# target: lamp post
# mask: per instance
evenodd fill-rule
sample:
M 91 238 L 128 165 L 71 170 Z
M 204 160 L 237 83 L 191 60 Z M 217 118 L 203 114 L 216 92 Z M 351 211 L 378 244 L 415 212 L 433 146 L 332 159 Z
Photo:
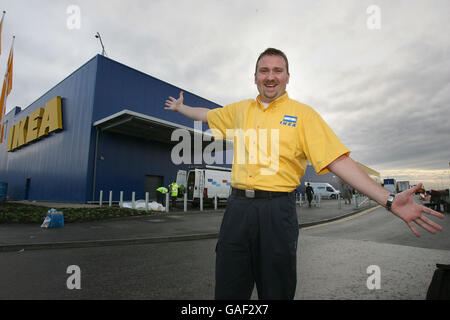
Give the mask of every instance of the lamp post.
M 107 57 L 107 55 L 102 41 L 101 36 L 98 31 L 95 36 L 98 40 L 99 38 L 100 43 L 102 47 L 102 55 Z

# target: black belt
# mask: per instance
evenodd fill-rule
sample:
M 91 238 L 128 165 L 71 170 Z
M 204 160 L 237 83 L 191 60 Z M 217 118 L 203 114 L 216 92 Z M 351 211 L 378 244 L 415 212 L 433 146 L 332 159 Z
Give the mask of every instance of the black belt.
M 249 198 L 271 198 L 284 196 L 288 196 L 291 192 L 277 192 L 273 191 L 255 190 L 244 190 L 240 189 L 232 188 L 232 195 Z

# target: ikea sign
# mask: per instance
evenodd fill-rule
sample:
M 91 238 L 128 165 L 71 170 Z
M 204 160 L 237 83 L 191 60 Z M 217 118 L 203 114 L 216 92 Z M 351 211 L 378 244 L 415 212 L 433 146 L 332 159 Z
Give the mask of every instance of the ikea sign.
M 7 151 L 13 151 L 20 147 L 45 137 L 52 132 L 63 129 L 62 123 L 61 102 L 61 97 L 57 96 L 46 103 L 46 107 L 37 109 L 28 116 L 9 129 L 8 141 L 7 146 Z

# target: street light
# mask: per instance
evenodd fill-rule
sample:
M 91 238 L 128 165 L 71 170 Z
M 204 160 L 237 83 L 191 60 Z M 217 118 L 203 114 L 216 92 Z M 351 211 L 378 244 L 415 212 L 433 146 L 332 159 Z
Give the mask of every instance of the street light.
M 102 47 L 102 55 L 107 57 L 107 56 L 102 40 L 100 35 L 98 31 L 95 36 L 95 38 L 99 39 L 100 43 Z

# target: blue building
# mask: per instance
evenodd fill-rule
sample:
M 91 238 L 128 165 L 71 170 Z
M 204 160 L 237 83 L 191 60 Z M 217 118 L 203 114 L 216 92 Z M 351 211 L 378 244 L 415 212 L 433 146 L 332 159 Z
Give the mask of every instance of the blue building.
M 0 181 L 7 183 L 7 197 L 12 200 L 28 200 L 84 203 L 98 200 L 100 189 L 105 192 L 113 191 L 113 201 L 119 201 L 119 191 L 124 191 L 124 198 L 130 199 L 132 190 L 136 192 L 136 199 L 145 198 L 145 192 L 150 192 L 150 198 L 155 198 L 155 189 L 161 185 L 168 185 L 174 180 L 179 169 L 186 169 L 188 165 L 176 165 L 171 160 L 171 149 L 179 141 L 171 141 L 171 133 L 177 129 L 186 129 L 193 133 L 194 122 L 177 113 L 164 110 L 164 103 L 168 96 L 178 96 L 181 89 L 98 54 L 47 92 L 25 109 L 15 107 L 4 118 L 5 128 L 0 146 Z M 188 104 L 216 108 L 220 105 L 183 90 L 185 100 Z

